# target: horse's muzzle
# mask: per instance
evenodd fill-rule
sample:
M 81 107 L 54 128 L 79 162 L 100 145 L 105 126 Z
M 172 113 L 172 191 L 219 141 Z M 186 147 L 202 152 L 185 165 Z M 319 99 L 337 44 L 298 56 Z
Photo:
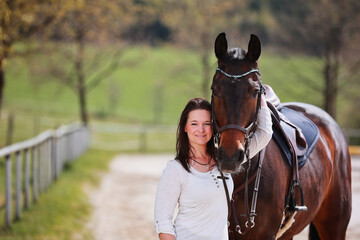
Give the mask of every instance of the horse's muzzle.
M 240 149 L 238 150 L 233 154 L 229 157 L 229 156 L 223 148 L 224 147 L 220 147 L 218 150 L 217 155 L 218 166 L 220 170 L 225 172 L 234 173 L 238 171 L 241 164 L 244 160 L 244 158 L 245 154 L 243 150 Z

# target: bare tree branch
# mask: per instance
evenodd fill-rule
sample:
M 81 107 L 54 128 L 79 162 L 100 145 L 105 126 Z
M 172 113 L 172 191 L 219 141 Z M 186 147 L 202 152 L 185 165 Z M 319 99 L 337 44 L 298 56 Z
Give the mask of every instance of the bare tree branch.
M 114 54 L 110 63 L 107 67 L 98 72 L 95 76 L 92 77 L 90 81 L 87 85 L 86 88 L 88 92 L 89 92 L 97 86 L 102 81 L 107 77 L 113 73 L 119 65 L 120 61 L 120 57 L 123 52 L 122 50 L 123 49 L 119 50 Z

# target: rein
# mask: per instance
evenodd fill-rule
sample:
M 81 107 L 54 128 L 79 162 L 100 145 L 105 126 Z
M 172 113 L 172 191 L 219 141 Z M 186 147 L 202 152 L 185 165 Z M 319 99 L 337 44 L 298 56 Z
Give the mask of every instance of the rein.
M 231 215 L 233 215 L 233 219 L 235 226 L 235 230 L 239 235 L 244 235 L 251 229 L 255 226 L 256 207 L 259 189 L 261 174 L 262 166 L 265 154 L 265 149 L 264 149 L 258 153 L 258 166 L 253 176 L 249 179 L 250 164 L 247 172 L 246 179 L 245 183 L 234 189 L 233 194 L 231 199 L 226 182 L 226 178 L 220 170 L 221 177 L 217 177 L 223 180 L 224 187 L 227 201 L 228 209 L 228 221 L 229 233 L 234 232 L 231 230 L 230 221 Z M 236 208 L 234 199 L 240 191 L 244 189 L 245 187 L 244 197 L 245 209 L 246 215 L 239 215 L 247 218 L 247 221 L 245 223 L 245 228 L 246 229 L 242 230 L 236 213 Z M 254 180 L 255 177 L 255 181 L 252 198 L 250 211 L 248 205 L 248 184 Z

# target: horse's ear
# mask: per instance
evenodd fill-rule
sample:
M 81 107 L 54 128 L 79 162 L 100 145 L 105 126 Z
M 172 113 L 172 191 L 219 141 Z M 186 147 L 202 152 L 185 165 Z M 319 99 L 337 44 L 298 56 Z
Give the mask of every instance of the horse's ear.
M 254 62 L 255 62 L 259 59 L 261 52 L 261 43 L 259 39 L 256 35 L 252 34 L 251 35 L 248 47 L 248 51 L 246 55 L 246 58 Z
M 215 50 L 215 54 L 218 60 L 221 61 L 225 60 L 225 59 L 227 52 L 228 46 L 225 33 L 223 32 L 218 35 L 215 41 L 215 47 L 214 45 Z

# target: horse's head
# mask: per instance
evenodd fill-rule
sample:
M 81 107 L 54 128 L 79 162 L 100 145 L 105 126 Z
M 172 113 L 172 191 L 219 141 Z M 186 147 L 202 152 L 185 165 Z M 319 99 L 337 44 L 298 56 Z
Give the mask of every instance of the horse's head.
M 256 35 L 251 35 L 247 52 L 239 48 L 233 48 L 228 50 L 228 46 L 225 33 L 220 33 L 216 39 L 215 44 L 215 53 L 218 60 L 218 67 L 214 76 L 212 86 L 212 108 L 213 126 L 215 137 L 215 141 L 218 145 L 218 154 L 217 159 L 220 170 L 233 173 L 240 171 L 247 160 L 248 139 L 256 128 L 257 113 L 260 106 L 262 87 L 260 75 L 257 62 L 261 52 L 261 43 Z

